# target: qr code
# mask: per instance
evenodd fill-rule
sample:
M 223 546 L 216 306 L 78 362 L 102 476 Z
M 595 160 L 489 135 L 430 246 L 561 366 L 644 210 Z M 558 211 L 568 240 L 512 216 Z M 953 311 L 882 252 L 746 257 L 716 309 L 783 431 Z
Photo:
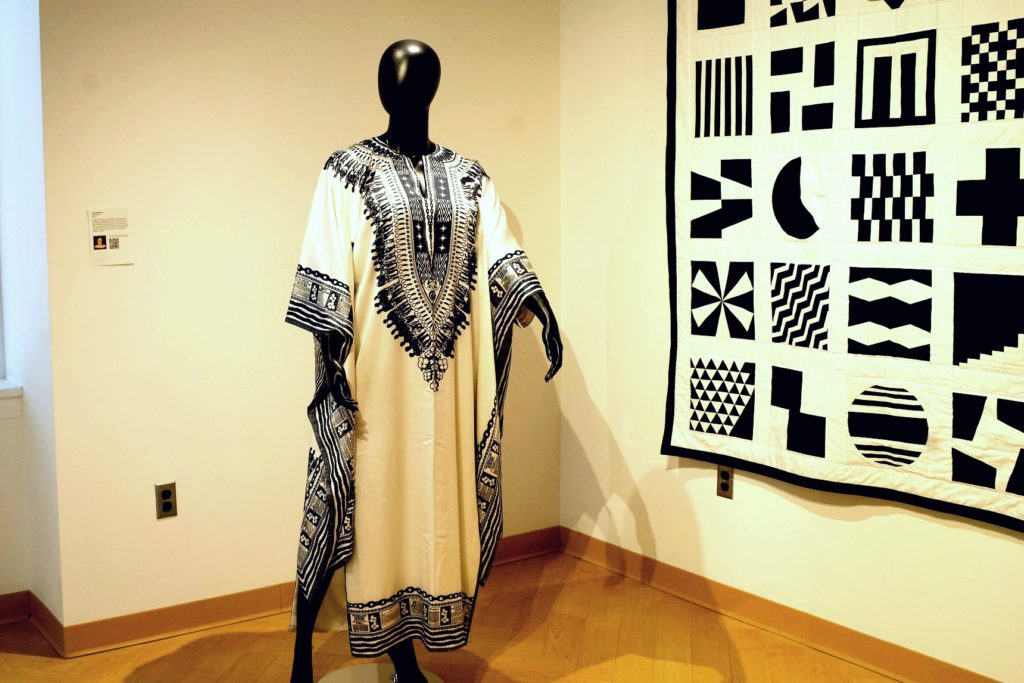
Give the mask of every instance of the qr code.
M 109 237 L 108 241 L 109 245 L 109 249 L 119 249 L 119 244 L 120 240 L 119 237 Z

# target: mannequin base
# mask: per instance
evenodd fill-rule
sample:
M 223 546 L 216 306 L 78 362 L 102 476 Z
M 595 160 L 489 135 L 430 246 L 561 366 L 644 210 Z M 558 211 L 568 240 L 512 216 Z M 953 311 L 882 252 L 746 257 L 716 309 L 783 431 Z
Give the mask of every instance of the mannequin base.
M 392 683 L 395 670 L 391 664 L 367 664 L 353 666 L 335 671 L 320 679 L 318 683 Z M 430 671 L 422 670 L 429 683 L 444 683 L 443 679 Z

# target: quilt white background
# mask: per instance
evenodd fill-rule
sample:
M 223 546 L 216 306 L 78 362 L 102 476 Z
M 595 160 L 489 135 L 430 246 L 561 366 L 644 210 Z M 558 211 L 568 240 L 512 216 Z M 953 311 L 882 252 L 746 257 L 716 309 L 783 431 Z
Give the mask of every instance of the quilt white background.
M 1007 0 L 686 0 L 668 6 L 677 19 L 669 43 L 669 246 L 674 328 L 663 452 L 735 466 L 819 489 L 897 500 L 1024 531 L 1024 188 L 1020 152 L 1024 136 L 1024 2 Z

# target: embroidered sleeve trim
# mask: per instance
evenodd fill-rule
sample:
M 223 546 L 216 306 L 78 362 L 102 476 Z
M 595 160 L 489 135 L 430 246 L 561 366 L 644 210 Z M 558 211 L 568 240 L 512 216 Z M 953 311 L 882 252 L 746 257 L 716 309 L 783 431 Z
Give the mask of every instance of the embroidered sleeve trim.
M 492 316 L 496 379 L 495 403 L 486 429 L 476 449 L 476 478 L 481 558 L 478 573 L 478 584 L 484 586 L 490 573 L 498 544 L 503 534 L 503 523 L 501 477 L 501 452 L 503 412 L 511 361 L 511 326 L 523 309 L 529 312 L 523 304 L 530 296 L 543 290 L 523 250 L 516 250 L 505 255 L 488 269 L 488 278 Z
M 332 394 L 327 393 L 322 400 L 316 401 L 308 408 L 308 415 L 318 448 L 310 448 L 297 565 L 297 584 L 307 598 L 311 597 L 315 588 L 331 570 L 346 563 L 354 552 L 354 524 L 355 502 L 354 473 L 355 442 L 354 435 L 354 413 L 343 405 L 336 404 Z
M 533 320 L 534 314 L 522 303 L 536 293 L 542 291 L 539 281 L 524 251 L 516 250 L 504 256 L 491 266 L 488 272 L 489 288 L 495 328 L 504 323 L 506 318 L 511 317 L 523 328 Z
M 347 406 L 337 404 L 330 390 L 330 378 L 322 358 L 321 339 L 317 338 L 315 353 L 316 376 L 314 397 L 307 410 L 317 447 L 309 451 L 303 515 L 297 561 L 297 580 L 299 588 L 308 599 L 330 570 L 346 563 L 354 551 L 354 512 L 355 504 L 353 466 L 355 449 L 353 430 L 354 414 Z M 285 320 L 316 335 L 334 332 L 341 334 L 341 364 L 347 355 L 353 335 L 350 288 L 346 284 L 326 274 L 300 264 L 297 268 Z
M 285 319 L 289 323 L 315 334 L 319 333 L 338 332 L 350 338 L 353 337 L 350 288 L 344 283 L 316 270 L 299 265 L 294 278 L 293 287 Z

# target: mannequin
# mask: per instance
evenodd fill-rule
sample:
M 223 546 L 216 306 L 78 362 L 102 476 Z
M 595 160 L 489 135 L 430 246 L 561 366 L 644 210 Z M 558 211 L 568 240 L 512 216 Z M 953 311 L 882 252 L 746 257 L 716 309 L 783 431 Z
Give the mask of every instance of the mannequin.
M 378 86 L 380 99 L 389 116 L 387 132 L 380 136 L 392 148 L 410 157 L 414 164 L 421 190 L 425 185 L 423 155 L 431 153 L 436 147 L 428 138 L 429 107 L 437 91 L 440 78 L 440 63 L 436 52 L 427 44 L 414 40 L 401 40 L 388 47 L 381 57 L 378 72 Z M 312 634 L 318 612 L 329 587 L 333 572 L 329 572 L 315 589 L 309 601 L 299 590 L 296 612 L 296 634 L 291 681 L 295 683 L 312 683 Z M 563 349 L 556 320 L 550 305 L 542 291 L 523 301 L 524 305 L 540 320 L 543 327 L 542 336 L 545 352 L 550 364 L 544 380 L 549 382 L 561 367 Z M 318 335 L 323 355 L 324 366 L 334 375 L 329 388 L 337 402 L 353 410 L 358 410 L 343 371 L 337 360 L 341 355 L 342 340 L 338 334 Z M 412 637 L 387 650 L 396 670 L 396 680 L 400 683 L 426 683 L 427 679 L 418 666 Z

